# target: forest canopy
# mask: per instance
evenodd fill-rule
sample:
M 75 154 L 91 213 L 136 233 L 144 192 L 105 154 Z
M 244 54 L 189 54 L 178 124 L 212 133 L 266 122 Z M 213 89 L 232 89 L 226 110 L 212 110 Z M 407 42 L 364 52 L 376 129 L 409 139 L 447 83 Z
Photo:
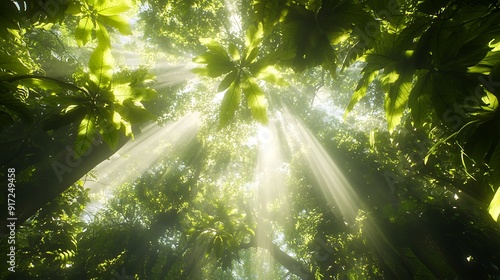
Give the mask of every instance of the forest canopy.
M 188 0 L 4 0 L 0 5 L 0 121 L 3 183 L 1 219 L 6 223 L 1 232 L 2 261 L 8 265 L 0 274 L 2 279 L 498 279 L 500 275 L 500 133 L 497 116 L 500 87 L 500 2 L 495 0 Z

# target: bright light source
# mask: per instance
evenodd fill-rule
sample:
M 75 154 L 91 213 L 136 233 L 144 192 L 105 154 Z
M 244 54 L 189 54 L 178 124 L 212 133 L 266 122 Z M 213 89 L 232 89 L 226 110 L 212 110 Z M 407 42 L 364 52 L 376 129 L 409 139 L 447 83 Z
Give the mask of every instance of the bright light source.
M 263 126 L 259 128 L 258 133 L 258 138 L 261 144 L 266 144 L 272 141 L 273 136 L 272 133 L 269 128 Z

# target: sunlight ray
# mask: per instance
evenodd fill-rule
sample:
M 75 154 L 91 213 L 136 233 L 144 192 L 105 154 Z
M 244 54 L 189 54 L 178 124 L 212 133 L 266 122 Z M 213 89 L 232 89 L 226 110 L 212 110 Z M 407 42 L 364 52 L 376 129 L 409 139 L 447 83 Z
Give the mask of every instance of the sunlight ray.
M 191 113 L 174 122 L 161 126 L 154 124 L 148 125 L 138 137 L 133 141 L 129 142 L 125 145 L 110 158 L 95 167 L 92 172 L 94 180 L 85 180 L 85 187 L 91 189 L 89 193 L 94 200 L 88 205 L 88 211 L 92 214 L 101 208 L 112 195 L 115 189 L 127 182 L 131 182 L 149 169 L 156 163 L 166 157 L 175 156 L 167 153 L 167 151 L 175 151 L 176 154 L 186 152 L 186 143 L 190 143 L 196 136 L 199 128 L 199 118 L 197 114 Z
M 157 62 L 152 72 L 156 75 L 156 81 L 155 88 L 159 89 L 174 85 L 179 84 L 191 79 L 196 78 L 196 76 L 191 70 L 195 65 L 190 63 L 180 64 L 174 64 L 167 61 Z
M 257 222 L 256 241 L 259 248 L 271 248 L 272 237 L 273 232 L 271 222 L 272 219 L 282 220 L 289 214 L 287 195 L 286 174 L 283 167 L 285 163 L 278 133 L 278 127 L 276 121 L 271 120 L 267 127 L 261 126 L 257 131 L 258 153 L 255 175 L 255 200 L 254 200 L 257 218 Z M 273 261 L 269 252 L 260 252 L 259 261 L 253 266 L 256 271 L 262 270 L 263 267 L 271 265 Z
M 287 140 L 289 146 L 302 150 L 304 156 L 314 174 L 317 181 L 326 200 L 331 206 L 333 213 L 339 211 L 347 222 L 353 222 L 356 218 L 360 203 L 356 193 L 333 159 L 329 155 L 313 134 L 284 106 L 279 119 L 285 135 L 288 135 Z

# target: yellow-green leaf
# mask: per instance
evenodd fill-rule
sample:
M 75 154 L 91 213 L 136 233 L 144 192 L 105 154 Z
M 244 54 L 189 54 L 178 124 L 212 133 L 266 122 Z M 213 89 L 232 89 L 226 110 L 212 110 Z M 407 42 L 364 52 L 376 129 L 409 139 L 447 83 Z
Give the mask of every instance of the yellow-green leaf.
M 489 205 L 488 210 L 489 213 L 495 221 L 498 221 L 498 217 L 500 214 L 500 188 L 498 188 L 494 196 Z
M 403 113 L 406 108 L 407 103 L 411 89 L 412 85 L 413 73 L 403 73 L 398 75 L 398 77 L 396 81 L 390 85 L 389 90 L 386 96 L 385 103 L 385 109 L 389 132 L 392 132 L 396 126 L 400 123 Z
M 257 84 L 254 78 L 247 75 L 245 80 L 243 84 L 242 83 L 242 88 L 246 97 L 247 103 L 251 111 L 252 117 L 256 120 L 266 125 L 268 121 L 267 114 L 267 102 L 264 94 L 260 88 Z
M 100 45 L 101 44 L 106 46 L 109 48 L 111 47 L 110 38 L 109 34 L 106 28 L 102 23 L 98 22 L 96 27 L 96 31 L 97 39 Z
M 92 141 L 96 130 L 95 121 L 95 117 L 89 114 L 87 114 L 80 123 L 75 146 L 75 151 L 76 157 L 79 157 L 85 153 L 89 149 L 92 144 Z
M 233 61 L 239 61 L 240 59 L 240 53 L 238 49 L 235 44 L 231 43 L 230 43 L 228 47 L 229 54 L 230 54 Z
M 92 31 L 94 28 L 94 24 L 90 16 L 86 16 L 82 18 L 81 18 L 79 22 L 75 32 L 75 36 L 77 43 L 79 46 L 83 46 L 87 44 L 91 39 Z
M 129 1 L 119 0 L 111 0 L 107 1 L 104 1 L 98 6 L 95 8 L 97 9 L 99 14 L 105 16 L 110 16 L 117 15 L 121 13 L 125 12 L 131 8 L 131 5 L 127 2 Z
M 105 45 L 99 45 L 90 56 L 89 64 L 90 74 L 90 79 L 93 83 L 97 89 L 102 89 L 108 86 L 112 76 L 112 70 L 113 60 L 110 49 Z
M 259 73 L 255 76 L 259 79 L 263 80 L 267 82 L 273 83 L 280 86 L 289 86 L 289 83 L 281 77 L 281 73 L 273 66 L 266 66 L 266 67 L 259 71 Z
M 112 91 L 115 97 L 115 99 L 119 104 L 123 104 L 124 101 L 128 99 L 132 98 L 132 91 L 129 85 L 127 84 L 113 84 L 112 89 Z
M 101 22 L 111 26 L 117 29 L 121 34 L 126 35 L 132 35 L 131 27 L 130 26 L 128 21 L 123 17 L 119 15 L 106 16 L 99 14 L 98 19 Z
M 258 26 L 250 26 L 246 33 L 245 42 L 245 46 L 249 49 L 253 49 L 259 45 L 263 37 L 264 31 L 263 33 L 263 28 L 262 23 L 259 23 Z

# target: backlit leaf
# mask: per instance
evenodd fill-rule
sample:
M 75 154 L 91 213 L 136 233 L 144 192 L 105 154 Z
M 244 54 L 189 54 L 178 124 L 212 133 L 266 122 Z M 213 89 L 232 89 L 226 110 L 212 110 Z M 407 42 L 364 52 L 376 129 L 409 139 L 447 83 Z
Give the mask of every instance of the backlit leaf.
M 221 52 L 220 50 L 214 51 L 213 49 L 201 55 L 194 58 L 192 62 L 198 63 L 207 64 L 205 68 L 196 68 L 192 70 L 195 73 L 201 75 L 212 77 L 217 77 L 221 75 L 229 72 L 235 69 L 235 64 L 231 61 L 229 57 L 225 51 Z
M 114 95 L 117 102 L 121 104 L 123 104 L 124 101 L 131 98 L 132 96 L 132 92 L 131 87 L 127 84 L 113 84 L 112 89 Z
M 91 39 L 92 31 L 94 28 L 94 24 L 92 20 L 89 16 L 84 16 L 86 17 L 81 18 L 79 22 L 75 32 L 75 36 L 77 43 L 79 46 L 83 46 L 87 44 Z
M 113 60 L 110 49 L 104 45 L 99 45 L 90 56 L 89 65 L 90 73 L 90 79 L 96 87 L 96 90 L 105 88 L 109 85 L 112 75 L 113 71 L 112 70 Z
M 128 11 L 131 7 L 129 2 L 128 1 L 120 0 L 110 0 L 106 1 L 102 1 L 104 2 L 95 8 L 97 9 L 99 14 L 105 16 L 110 16 L 117 15 L 124 12 Z
M 416 127 L 421 127 L 428 117 L 430 112 L 429 108 L 430 104 L 429 98 L 432 93 L 432 85 L 433 83 L 431 74 L 426 70 L 418 75 L 418 79 L 411 91 L 408 104 L 409 106 L 413 122 L 414 122 Z
M 283 8 L 284 0 L 254 0 L 252 3 L 255 13 L 255 17 L 258 22 L 262 22 L 263 26 L 263 30 L 267 33 L 271 31 L 275 23 L 279 21 L 283 13 Z
M 111 26 L 117 29 L 121 34 L 126 35 L 132 35 L 131 27 L 130 26 L 129 22 L 123 17 L 119 15 L 107 16 L 99 15 L 98 19 L 101 22 Z
M 240 53 L 238 49 L 235 44 L 231 43 L 230 43 L 228 47 L 229 54 L 230 54 L 233 61 L 239 61 L 240 59 Z
M 386 96 L 384 107 L 388 124 L 388 129 L 391 133 L 396 126 L 400 123 L 403 113 L 406 108 L 407 103 L 411 89 L 412 84 L 413 74 L 411 73 L 402 73 L 394 83 L 390 85 L 389 91 Z
M 488 210 L 489 213 L 494 220 L 497 221 L 500 214 L 500 188 L 498 188 L 494 196 L 489 205 Z
M 219 116 L 220 126 L 224 126 L 228 124 L 233 119 L 236 111 L 240 104 L 241 100 L 241 90 L 238 82 L 233 82 L 229 87 L 225 94 L 221 104 Z
M 119 139 L 120 139 L 120 131 L 116 129 L 111 120 L 101 119 L 100 119 L 99 123 L 100 129 L 100 133 L 102 136 L 104 141 L 111 149 L 115 149 L 117 147 Z
M 109 47 L 111 47 L 110 39 L 109 34 L 106 28 L 102 23 L 98 22 L 97 26 L 96 27 L 96 33 L 97 39 L 99 43 Z
M 245 41 L 245 45 L 248 49 L 252 50 L 253 49 L 259 45 L 263 37 L 263 30 L 262 23 L 259 23 L 258 26 L 250 26 L 246 33 Z
M 378 71 L 368 72 L 367 72 L 363 70 L 364 73 L 362 78 L 359 81 L 356 89 L 346 109 L 344 114 L 344 118 L 346 118 L 348 113 L 352 110 L 357 103 L 366 95 L 366 92 L 368 87 L 377 75 Z
M 252 117 L 256 120 L 266 125 L 268 121 L 267 114 L 267 104 L 265 96 L 253 77 L 246 75 L 244 82 L 242 84 L 242 89 L 246 97 L 247 103 L 251 111 Z
M 93 137 L 95 136 L 96 128 L 96 123 L 95 125 L 96 120 L 94 116 L 90 114 L 87 114 L 80 123 L 77 136 L 75 145 L 75 149 L 76 157 L 79 157 L 85 153 L 89 149 L 92 144 Z
M 218 87 L 218 92 L 221 92 L 229 88 L 230 86 L 238 76 L 238 72 L 239 71 L 235 70 L 226 75 L 226 76 L 221 82 Z
M 289 86 L 289 83 L 281 77 L 281 74 L 275 67 L 271 66 L 267 66 L 259 71 L 256 75 L 257 78 L 280 86 Z

